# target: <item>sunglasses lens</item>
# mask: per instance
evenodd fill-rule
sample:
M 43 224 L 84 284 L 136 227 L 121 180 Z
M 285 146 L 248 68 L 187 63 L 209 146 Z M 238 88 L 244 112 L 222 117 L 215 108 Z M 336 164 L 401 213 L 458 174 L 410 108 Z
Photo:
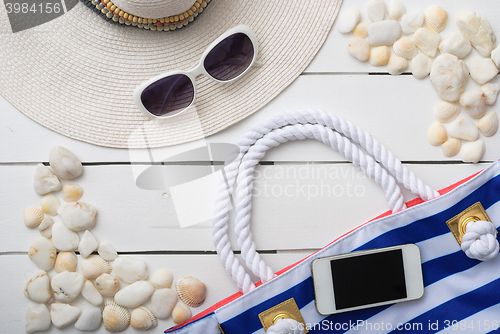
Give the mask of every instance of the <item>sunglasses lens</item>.
M 154 115 L 159 116 L 166 116 L 173 115 L 180 112 L 186 108 L 192 103 L 194 96 L 194 88 L 190 78 L 183 74 L 177 74 L 160 79 L 144 89 L 141 95 L 141 100 L 145 108 Z
M 237 33 L 228 37 L 215 46 L 206 57 L 204 61 L 204 66 L 207 72 L 215 79 L 223 81 L 228 81 L 242 74 L 250 65 L 254 56 L 254 48 L 250 38 L 245 34 L 241 33 Z

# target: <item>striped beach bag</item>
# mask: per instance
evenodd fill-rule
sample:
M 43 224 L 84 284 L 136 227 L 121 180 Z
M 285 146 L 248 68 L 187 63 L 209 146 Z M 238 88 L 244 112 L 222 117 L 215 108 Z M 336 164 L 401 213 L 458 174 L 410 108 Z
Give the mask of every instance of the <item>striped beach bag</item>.
M 167 333 L 206 334 L 295 333 L 433 333 L 442 332 L 483 333 L 500 332 L 500 262 L 497 229 L 500 224 L 500 163 L 496 162 L 484 170 L 438 192 L 429 188 L 378 142 L 365 132 L 351 123 L 333 115 L 319 110 L 302 110 L 278 114 L 255 125 L 238 140 L 239 155 L 226 164 L 217 199 L 213 230 L 214 241 L 223 265 L 242 291 L 222 301 L 187 322 L 166 331 Z M 339 151 L 385 190 L 390 210 L 335 240 L 322 249 L 299 262 L 275 274 L 260 258 L 250 232 L 251 196 L 254 168 L 268 149 L 290 140 L 301 140 L 307 138 L 316 139 Z M 424 294 L 422 298 L 412 301 L 329 315 L 321 315 L 316 310 L 311 265 L 313 259 L 362 250 L 400 245 L 410 243 L 417 244 L 421 253 Z M 262 281 L 254 285 L 244 267 L 234 255 L 228 237 L 228 213 L 232 198 L 235 205 L 235 230 L 246 268 Z M 419 197 L 405 204 L 398 184 L 399 183 Z M 278 313 L 284 305 L 295 311 Z

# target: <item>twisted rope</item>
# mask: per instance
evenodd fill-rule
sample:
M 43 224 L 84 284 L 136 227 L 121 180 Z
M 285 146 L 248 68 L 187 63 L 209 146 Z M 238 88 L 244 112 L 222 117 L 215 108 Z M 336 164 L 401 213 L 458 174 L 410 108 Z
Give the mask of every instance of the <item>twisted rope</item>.
M 266 332 L 268 334 L 304 334 L 305 330 L 303 325 L 295 320 L 290 318 L 281 318 L 273 325 L 268 328 Z
M 475 222 L 469 222 L 466 226 L 466 232 L 462 238 L 461 248 L 469 258 L 476 259 L 482 261 L 487 261 L 493 259 L 498 255 L 500 247 L 496 236 L 497 232 L 495 227 L 490 221 L 477 221 Z

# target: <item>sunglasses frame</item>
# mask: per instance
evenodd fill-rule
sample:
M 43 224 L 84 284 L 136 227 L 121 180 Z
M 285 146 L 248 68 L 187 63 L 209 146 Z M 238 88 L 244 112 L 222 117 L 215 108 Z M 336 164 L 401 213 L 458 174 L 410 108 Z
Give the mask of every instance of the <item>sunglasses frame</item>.
M 209 45 L 202 55 L 199 61 L 194 64 L 189 70 L 178 70 L 165 72 L 146 81 L 139 85 L 135 90 L 133 96 L 135 103 L 141 112 L 152 118 L 161 119 L 169 118 L 179 115 L 192 106 L 196 99 L 196 78 L 201 75 L 205 75 L 218 82 L 227 83 L 234 81 L 243 75 L 252 67 L 258 67 L 262 64 L 256 60 L 259 51 L 257 38 L 251 28 L 245 25 L 238 25 L 228 30 Z M 242 33 L 249 37 L 254 49 L 253 59 L 247 68 L 239 75 L 232 79 L 224 81 L 216 79 L 207 72 L 204 66 L 204 62 L 206 57 L 213 49 L 216 46 L 226 38 L 237 33 Z M 142 102 L 141 95 L 146 88 L 157 81 L 169 76 L 178 74 L 184 74 L 191 80 L 193 87 L 193 99 L 189 105 L 180 111 L 173 114 L 158 116 L 153 114 L 145 108 Z

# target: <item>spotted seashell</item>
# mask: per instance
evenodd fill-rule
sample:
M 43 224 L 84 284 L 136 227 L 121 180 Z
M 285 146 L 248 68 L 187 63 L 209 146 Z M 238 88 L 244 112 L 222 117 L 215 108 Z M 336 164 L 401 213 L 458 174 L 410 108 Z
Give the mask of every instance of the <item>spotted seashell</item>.
M 404 36 L 396 41 L 393 46 L 394 53 L 399 56 L 406 59 L 410 60 L 414 58 L 417 54 L 418 52 L 416 47 L 414 44 L 408 37 Z
M 113 268 L 110 263 L 103 259 L 97 255 L 92 255 L 87 258 L 83 260 L 81 266 L 84 276 L 88 279 L 94 279 L 101 275 L 101 274 L 105 273 L 110 274 Z
M 57 273 L 60 273 L 66 271 L 71 272 L 75 272 L 78 260 L 74 252 L 72 251 L 63 251 L 58 254 L 54 265 L 54 268 Z
M 447 19 L 447 12 L 440 7 L 435 5 L 431 5 L 425 10 L 424 15 L 424 23 L 427 29 L 440 33 L 446 27 Z
M 174 323 L 179 324 L 187 320 L 192 317 L 192 313 L 189 307 L 182 302 L 183 301 L 178 301 L 171 313 L 172 319 Z
M 450 137 L 441 146 L 443 154 L 446 157 L 452 157 L 458 154 L 461 148 L 461 140 L 456 138 Z
M 485 152 L 485 145 L 483 140 L 479 139 L 478 140 L 471 142 L 465 143 L 462 148 L 462 160 L 465 162 L 469 162 L 476 163 L 480 161 L 480 160 L 483 156 Z
M 130 323 L 133 328 L 141 330 L 146 330 L 157 327 L 158 322 L 155 316 L 150 309 L 144 306 L 140 306 L 132 311 Z
M 25 225 L 29 228 L 35 227 L 40 225 L 44 218 L 44 216 L 43 212 L 39 208 L 33 207 L 29 207 L 24 210 L 24 221 Z
M 446 129 L 441 123 L 437 122 L 433 122 L 428 131 L 428 139 L 431 145 L 435 146 L 439 146 L 443 144 L 447 139 L 447 134 Z
M 435 119 L 441 123 L 448 123 L 452 121 L 459 115 L 461 111 L 461 107 L 457 103 L 453 103 L 445 101 L 439 101 L 435 109 Z
M 67 184 L 62 188 L 62 192 L 61 194 L 64 201 L 69 202 L 75 202 L 79 200 L 82 196 L 84 192 L 82 187 L 79 185 L 75 183 L 69 183 L 71 184 Z
M 193 307 L 197 307 L 201 305 L 204 301 L 206 296 L 206 287 L 204 283 L 200 282 L 197 278 L 190 276 L 183 276 L 176 281 L 175 286 L 176 291 L 180 299 L 188 306 Z
M 486 113 L 479 121 L 477 127 L 478 125 L 478 128 L 484 136 L 489 137 L 494 135 L 497 131 L 499 126 L 499 122 L 497 113 L 492 110 L 490 110 L 486 112 Z
M 41 208 L 43 212 L 51 216 L 55 216 L 57 215 L 57 211 L 60 205 L 60 201 L 53 193 L 49 193 L 41 197 Z
M 127 308 L 119 305 L 113 300 L 107 300 L 104 304 L 103 308 L 102 317 L 103 322 L 106 330 L 112 332 L 119 332 L 123 331 L 129 327 L 131 317 L 130 313 Z

